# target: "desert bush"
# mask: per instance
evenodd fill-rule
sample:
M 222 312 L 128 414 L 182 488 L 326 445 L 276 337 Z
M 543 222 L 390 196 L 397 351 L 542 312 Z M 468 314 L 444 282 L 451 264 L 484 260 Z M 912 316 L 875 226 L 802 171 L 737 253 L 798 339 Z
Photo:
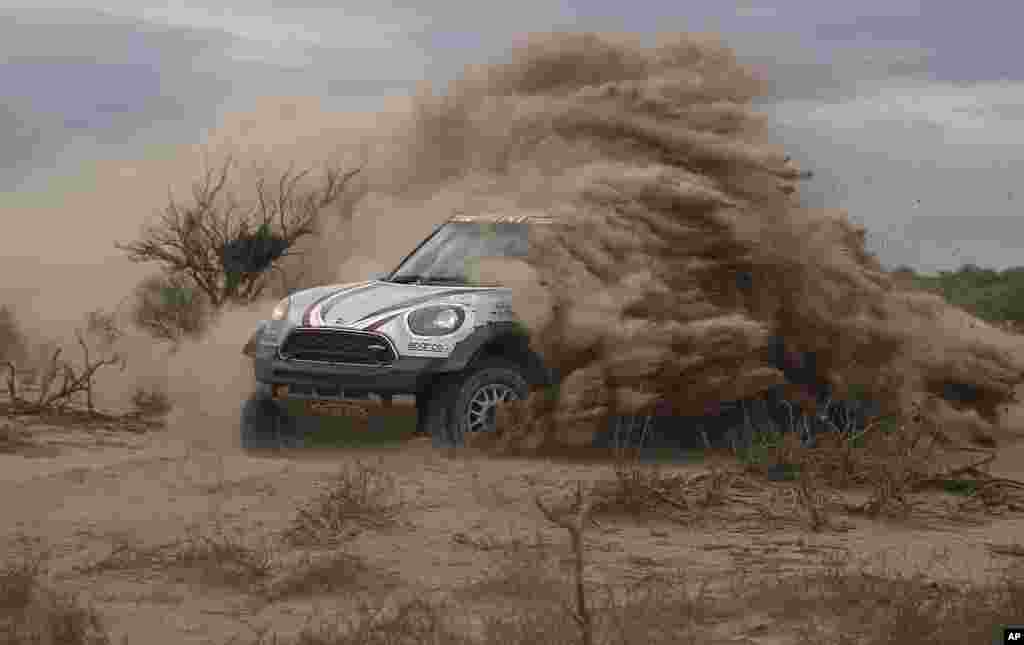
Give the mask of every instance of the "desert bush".
M 264 295 L 275 272 L 286 283 L 290 282 L 279 263 L 293 252 L 297 242 L 316 233 L 320 212 L 338 201 L 359 169 L 345 173 L 334 167 L 328 167 L 318 188 L 306 188 L 301 185 L 310 171 L 295 172 L 291 169 L 280 175 L 273 189 L 268 187 L 265 176 L 256 181 L 252 203 L 245 206 L 228 188 L 229 175 L 235 165 L 230 156 L 219 169 L 210 169 L 192 185 L 192 203 L 182 203 L 171 197 L 157 223 L 144 229 L 140 239 L 133 242 L 115 244 L 134 262 L 159 264 L 164 274 L 179 282 L 174 287 L 195 289 L 214 311 L 229 303 L 244 304 L 253 302 Z M 159 314 L 167 305 L 163 300 L 168 294 L 155 287 L 160 297 L 150 314 Z M 171 294 L 176 298 L 185 292 L 176 291 Z M 163 332 L 164 328 L 158 325 L 155 330 Z
M 396 498 L 396 485 L 393 476 L 377 467 L 366 465 L 358 461 L 352 466 L 343 468 L 325 484 L 320 494 L 299 509 L 289 528 L 283 533 L 282 538 L 288 543 L 298 546 L 306 545 L 335 544 L 365 528 L 382 528 L 392 526 L 398 521 L 396 516 L 401 504 Z
M 0 566 L 0 642 L 13 645 L 109 645 L 111 642 L 98 615 L 93 609 L 82 604 L 75 595 L 60 592 L 49 587 L 42 580 L 42 561 L 34 558 L 8 560 Z
M 938 643 L 942 645 L 992 642 L 998 628 L 1018 622 L 1024 605 L 1024 585 L 1020 584 L 1018 567 L 1008 568 L 995 584 L 952 584 L 933 581 L 923 574 L 879 574 L 847 569 L 844 564 L 830 564 L 818 573 L 785 577 L 766 589 L 755 592 L 748 604 L 752 610 L 765 611 L 774 619 L 786 624 L 800 635 L 800 643 L 840 642 L 868 645 L 884 645 L 896 643 Z M 815 608 L 811 615 L 806 610 L 809 605 Z
M 206 584 L 225 586 L 248 590 L 269 580 L 273 570 L 273 558 L 271 552 L 265 545 L 254 548 L 244 543 L 241 534 L 232 535 L 221 526 L 215 526 L 212 530 L 202 531 L 193 528 L 172 554 L 171 562 L 184 569 L 198 572 L 200 581 Z
M 171 410 L 173 405 L 167 393 L 159 389 L 138 387 L 133 394 L 131 400 L 135 415 L 142 418 L 160 418 L 166 416 Z
M 134 325 L 158 340 L 177 342 L 187 338 L 197 338 L 208 328 L 211 318 L 211 309 L 205 296 L 202 292 L 188 284 L 182 277 L 174 275 L 156 275 L 143 280 L 135 289 L 131 312 L 131 318 Z
M 115 344 L 123 333 L 118 326 L 114 315 L 100 310 L 87 313 L 84 328 L 75 329 L 75 336 L 82 356 L 78 364 L 60 359 L 64 348 L 50 343 L 47 347 L 56 347 L 39 367 L 39 390 L 33 401 L 21 396 L 18 390 L 19 381 L 17 367 L 11 362 L 7 363 L 8 372 L 7 385 L 8 395 L 13 403 L 31 412 L 40 412 L 53 409 L 62 411 L 69 405 L 83 398 L 87 409 L 90 413 L 95 412 L 94 399 L 95 380 L 98 372 L 104 368 L 117 367 L 123 370 L 126 366 L 124 359 L 115 349 Z
M 291 564 L 285 571 L 266 586 L 266 594 L 269 599 L 274 600 L 346 591 L 362 588 L 362 582 L 371 571 L 363 559 L 352 554 L 340 551 L 333 551 L 321 557 L 315 557 L 305 554 L 299 562 Z M 380 583 L 384 576 L 376 576 L 374 582 Z

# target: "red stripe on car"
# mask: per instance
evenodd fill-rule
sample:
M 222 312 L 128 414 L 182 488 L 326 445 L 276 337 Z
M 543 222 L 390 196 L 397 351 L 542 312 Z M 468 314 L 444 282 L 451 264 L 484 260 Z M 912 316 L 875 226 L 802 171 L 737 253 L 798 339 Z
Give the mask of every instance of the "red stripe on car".
M 388 316 L 370 325 L 365 328 L 366 331 L 373 331 L 377 329 L 399 316 L 401 312 Z

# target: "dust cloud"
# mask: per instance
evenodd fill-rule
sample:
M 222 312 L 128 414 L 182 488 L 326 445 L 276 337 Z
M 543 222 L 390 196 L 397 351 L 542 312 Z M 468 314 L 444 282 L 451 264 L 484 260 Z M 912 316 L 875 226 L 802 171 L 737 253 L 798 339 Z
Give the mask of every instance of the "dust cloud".
M 240 163 L 239 194 L 257 171 L 332 162 L 364 170 L 343 203 L 322 215 L 321 232 L 288 267 L 309 284 L 359 280 L 391 266 L 433 227 L 460 209 L 554 214 L 558 224 L 537 234 L 529 264 L 498 269 L 515 290 L 515 307 L 538 337 L 538 348 L 566 377 L 556 417 L 567 442 L 588 441 L 595 420 L 608 413 L 644 410 L 660 398 L 686 413 L 702 409 L 706 401 L 750 397 L 785 379 L 766 359 L 770 337 L 783 336 L 789 349 L 816 354 L 816 379 L 840 389 L 860 385 L 887 410 L 903 413 L 958 440 L 1002 436 L 1022 415 L 1012 405 L 1013 388 L 1024 381 L 1024 350 L 1017 339 L 965 315 L 933 296 L 905 291 L 865 249 L 865 233 L 841 212 L 806 209 L 800 202 L 798 181 L 805 175 L 767 136 L 768 122 L 749 106 L 765 90 L 763 82 L 737 63 L 730 49 L 711 36 L 675 34 L 651 44 L 623 35 L 549 34 L 533 37 L 498 65 L 469 68 L 441 94 L 427 86 L 373 114 L 331 113 L 311 99 L 266 99 L 248 113 L 230 115 L 201 142 L 138 161 L 98 163 L 81 185 L 63 188 L 56 204 L 8 209 L 16 220 L 19 252 L 4 259 L 0 293 L 15 305 L 26 328 L 59 335 L 91 308 L 121 308 L 132 287 L 155 268 L 129 264 L 112 245 L 132 239 L 166 202 L 168 186 L 181 195 L 206 166 L 231 153 Z M 278 293 L 264 303 L 223 315 L 209 335 L 173 354 L 135 331 L 121 339 L 129 369 L 105 382 L 110 400 L 122 400 L 140 382 L 160 383 L 180 406 L 172 427 L 191 436 L 234 441 L 239 406 L 252 381 L 239 349 Z M 956 408 L 934 395 L 948 379 L 974 386 L 981 394 L 973 404 Z
M 816 381 L 844 393 L 860 387 L 886 411 L 959 440 L 998 437 L 1016 386 L 1024 377 L 1024 350 L 1018 340 L 949 307 L 937 297 L 903 290 L 865 248 L 865 232 L 841 212 L 805 208 L 799 198 L 798 181 L 805 176 L 780 147 L 768 143 L 767 120 L 749 107 L 765 85 L 737 63 L 730 49 L 713 37 L 673 35 L 648 48 L 632 37 L 587 35 L 541 35 L 519 48 L 505 64 L 469 69 L 443 96 L 420 96 L 407 182 L 436 186 L 430 197 L 448 205 L 453 194 L 468 207 L 521 213 L 538 209 L 557 216 L 560 225 L 538 233 L 529 267 L 507 274 L 516 291 L 516 308 L 536 333 L 539 350 L 566 376 L 557 418 L 565 440 L 589 441 L 594 421 L 609 413 L 642 411 L 664 398 L 681 412 L 697 415 L 708 401 L 748 398 L 785 379 L 766 359 L 770 338 L 781 335 L 791 353 L 814 353 Z M 937 396 L 949 382 L 971 385 L 977 394 L 973 403 L 956 407 Z

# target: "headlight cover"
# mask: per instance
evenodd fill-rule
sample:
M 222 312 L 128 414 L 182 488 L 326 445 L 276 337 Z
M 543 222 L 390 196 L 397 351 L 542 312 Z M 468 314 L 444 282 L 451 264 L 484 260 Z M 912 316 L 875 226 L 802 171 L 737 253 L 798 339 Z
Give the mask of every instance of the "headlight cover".
M 466 315 L 462 308 L 449 305 L 436 305 L 415 310 L 409 313 L 406 319 L 410 330 L 415 334 L 423 336 L 440 336 L 452 333 L 459 329 L 466 319 Z
M 271 314 L 271 321 L 277 321 L 284 320 L 288 316 L 290 309 L 290 297 L 286 297 L 275 306 Z

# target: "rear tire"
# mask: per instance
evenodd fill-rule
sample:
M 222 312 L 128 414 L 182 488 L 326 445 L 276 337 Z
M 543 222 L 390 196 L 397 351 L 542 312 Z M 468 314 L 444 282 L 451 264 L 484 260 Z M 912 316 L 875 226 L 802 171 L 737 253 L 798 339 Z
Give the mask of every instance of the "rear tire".
M 249 397 L 242 407 L 240 423 L 240 436 L 242 450 L 277 450 L 275 449 L 301 447 L 303 443 L 302 437 L 299 431 L 297 419 L 291 415 L 277 402 L 264 393 L 256 392 Z

